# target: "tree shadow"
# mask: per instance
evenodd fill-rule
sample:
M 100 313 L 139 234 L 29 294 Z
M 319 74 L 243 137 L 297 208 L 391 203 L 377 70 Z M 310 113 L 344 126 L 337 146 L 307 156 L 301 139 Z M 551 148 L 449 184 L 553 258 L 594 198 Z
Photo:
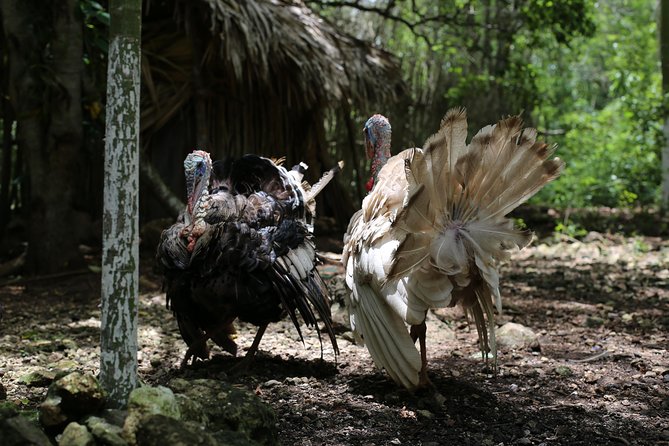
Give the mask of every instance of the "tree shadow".
M 511 377 L 493 376 L 481 373 L 485 366 L 481 362 L 464 358 L 452 359 L 432 360 L 430 378 L 437 392 L 445 398 L 439 406 L 435 405 L 435 399 L 429 391 L 410 392 L 398 386 L 386 375 L 380 372 L 369 375 L 355 375 L 349 382 L 350 393 L 365 398 L 372 394 L 374 402 L 404 412 L 415 413 L 414 428 L 409 430 L 410 435 L 401 438 L 403 444 L 435 443 L 440 444 L 519 444 L 597 445 L 660 444 L 665 434 L 661 425 L 650 426 L 640 420 L 630 417 L 611 423 L 611 418 L 616 416 L 606 410 L 594 410 L 590 405 L 568 400 L 569 387 L 564 384 L 565 395 L 561 395 L 552 389 L 533 388 L 523 394 L 512 390 L 523 377 Z M 349 436 L 350 444 L 363 444 L 371 438 L 362 434 L 353 438 Z M 449 370 L 458 370 L 459 378 L 451 376 Z

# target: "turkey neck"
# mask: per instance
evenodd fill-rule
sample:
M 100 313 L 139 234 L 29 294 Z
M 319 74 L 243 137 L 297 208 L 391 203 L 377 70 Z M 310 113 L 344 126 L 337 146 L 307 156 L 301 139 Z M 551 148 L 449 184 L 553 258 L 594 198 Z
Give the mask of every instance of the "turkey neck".
M 209 196 L 207 185 L 209 180 L 209 173 L 208 170 L 202 178 L 191 178 L 188 187 L 190 193 L 188 198 L 187 211 L 188 219 L 185 223 L 194 226 L 202 224 L 202 223 L 206 213 L 206 206 Z
M 391 138 L 390 132 L 384 132 L 378 136 L 376 143 L 373 147 L 373 151 L 374 153 L 371 164 L 371 177 L 367 185 L 368 192 L 372 189 L 377 180 L 378 174 L 391 156 L 390 150 Z
M 209 193 L 206 187 L 205 187 L 197 198 L 192 208 L 191 216 L 193 225 L 199 224 L 203 221 L 206 214 L 206 210 L 207 208 L 206 204 L 209 197 Z

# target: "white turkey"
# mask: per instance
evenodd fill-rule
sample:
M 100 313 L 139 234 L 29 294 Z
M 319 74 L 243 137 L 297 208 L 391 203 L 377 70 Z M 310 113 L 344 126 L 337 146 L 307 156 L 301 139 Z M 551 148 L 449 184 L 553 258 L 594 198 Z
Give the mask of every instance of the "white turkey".
M 250 359 L 256 352 L 266 327 L 288 314 L 302 339 L 298 314 L 306 325 L 316 327 L 319 339 L 318 320 L 322 322 L 336 355 L 338 350 L 331 322 L 330 305 L 327 289 L 318 273 L 312 222 L 315 210 L 315 197 L 330 180 L 341 166 L 334 168 L 312 187 L 302 181 L 305 165 L 299 165 L 289 171 L 273 160 L 255 155 L 246 155 L 239 159 L 212 163 L 208 152 L 197 150 L 189 154 L 184 162 L 187 188 L 187 207 L 176 223 L 163 232 L 157 251 L 157 262 L 164 275 L 167 305 L 175 314 L 181 335 L 188 347 L 182 366 L 191 360 L 209 358 L 207 342 L 209 338 L 226 351 L 236 356 L 237 346 L 233 339 L 235 331 L 233 323 L 236 318 L 258 326 L 258 331 L 246 357 Z
M 494 308 L 501 311 L 498 268 L 501 261 L 508 259 L 512 251 L 525 247 L 531 240 L 531 232 L 518 230 L 506 215 L 560 174 L 565 164 L 557 158 L 550 159 L 555 148 L 536 141 L 536 130 L 523 128 L 519 117 L 511 117 L 481 129 L 467 145 L 467 121 L 464 109 L 452 109 L 445 115 L 437 133 L 426 141 L 423 148 L 408 149 L 390 157 L 391 125 L 382 115 L 373 115 L 364 126 L 366 153 L 371 160 L 371 176 L 361 210 L 352 217 L 346 235 L 342 260 L 346 270 L 346 282 L 350 292 L 348 304 L 352 329 L 366 345 L 376 365 L 386 370 L 393 380 L 409 389 L 428 387 L 426 341 L 426 314 L 429 309 L 461 304 L 474 318 L 482 352 L 496 357 Z M 419 340 L 420 352 L 414 346 Z

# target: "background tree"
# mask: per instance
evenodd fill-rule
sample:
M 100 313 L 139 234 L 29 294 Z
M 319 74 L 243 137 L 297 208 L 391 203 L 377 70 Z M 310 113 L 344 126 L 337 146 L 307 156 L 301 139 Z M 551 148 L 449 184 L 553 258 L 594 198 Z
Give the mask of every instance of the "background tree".
M 659 204 L 661 179 L 660 150 L 662 143 L 662 99 L 661 74 L 658 57 L 656 3 L 651 0 L 615 0 L 601 3 L 592 15 L 597 31 L 592 37 L 575 39 L 568 48 L 552 48 L 548 46 L 538 52 L 533 65 L 537 75 L 538 94 L 544 99 L 532 112 L 540 128 L 548 132 L 551 140 L 559 144 L 559 154 L 567 160 L 566 176 L 536 198 L 541 201 L 552 203 L 560 208 L 597 206 L 618 207 L 650 207 Z
M 662 148 L 662 190 L 661 207 L 665 213 L 669 212 L 669 104 L 667 100 L 669 93 L 669 3 L 665 1 L 659 1 L 660 19 L 659 33 L 661 66 L 662 74 L 662 90 L 664 95 L 663 108 L 662 107 L 664 123 L 663 127 L 664 141 Z
M 28 247 L 28 267 L 32 272 L 50 273 L 74 266 L 80 259 L 78 252 L 79 235 L 74 203 L 77 195 L 77 173 L 81 172 L 82 120 L 81 104 L 83 60 L 83 27 L 79 0 L 66 0 L 48 3 L 46 7 L 43 2 L 32 0 L 23 1 L 3 0 L 0 4 L 4 31 L 8 73 L 6 88 L 12 110 L 4 109 L 5 131 L 12 129 L 5 120 L 12 117 L 16 119 L 16 138 L 25 159 L 29 174 L 25 182 L 27 203 L 23 203 L 26 216 Z M 7 135 L 5 143 L 11 140 Z
M 111 404 L 117 407 L 125 406 L 130 392 L 137 386 L 137 323 L 139 250 L 138 211 L 139 184 L 140 86 L 141 0 L 111 0 L 110 5 L 111 18 L 108 74 L 103 227 L 101 349 L 101 383 L 108 393 Z

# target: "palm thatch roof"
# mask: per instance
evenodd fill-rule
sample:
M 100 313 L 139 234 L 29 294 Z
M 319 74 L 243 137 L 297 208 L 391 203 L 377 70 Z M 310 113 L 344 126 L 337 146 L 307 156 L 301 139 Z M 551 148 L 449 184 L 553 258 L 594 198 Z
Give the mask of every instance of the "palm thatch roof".
M 298 88 L 290 92 L 293 99 L 299 98 L 307 102 L 315 101 L 324 96 L 333 101 L 347 97 L 362 101 L 395 95 L 399 74 L 397 65 L 388 53 L 372 47 L 340 32 L 314 13 L 299 0 L 275 0 L 238 2 L 234 0 L 205 0 L 211 10 L 211 28 L 220 38 L 220 56 L 228 62 L 237 79 L 241 80 L 248 76 L 267 82 L 283 70 L 288 69 L 299 75 L 295 80 Z
M 348 112 L 350 106 L 369 107 L 396 100 L 405 90 L 400 75 L 399 65 L 390 54 L 343 33 L 312 11 L 300 0 L 168 0 L 161 2 L 154 0 L 147 5 L 143 29 L 143 58 L 142 131 L 144 145 L 166 182 L 175 192 L 182 189 L 181 159 L 196 145 L 203 146 L 217 157 L 251 152 L 274 156 L 286 156 L 288 163 L 308 162 L 312 180 L 343 155 L 326 147 L 324 122 L 327 112 L 343 107 Z
M 186 37 L 194 32 L 190 18 L 198 7 L 205 17 L 203 21 L 210 37 L 204 50 L 202 64 L 212 73 L 214 84 L 207 87 L 229 88 L 221 94 L 235 97 L 262 90 L 272 99 L 280 100 L 285 106 L 304 109 L 335 106 L 342 100 L 349 100 L 358 106 L 391 101 L 404 92 L 404 87 L 397 62 L 389 53 L 342 33 L 312 11 L 300 0 L 197 0 L 183 1 L 176 2 L 176 18 L 182 27 L 172 27 L 161 21 L 146 23 L 144 37 L 144 78 L 151 106 L 145 108 L 144 130 L 155 130 L 165 124 L 193 95 L 191 63 L 198 63 L 193 60 L 192 43 Z M 158 85 L 156 78 L 168 81 L 166 85 Z

